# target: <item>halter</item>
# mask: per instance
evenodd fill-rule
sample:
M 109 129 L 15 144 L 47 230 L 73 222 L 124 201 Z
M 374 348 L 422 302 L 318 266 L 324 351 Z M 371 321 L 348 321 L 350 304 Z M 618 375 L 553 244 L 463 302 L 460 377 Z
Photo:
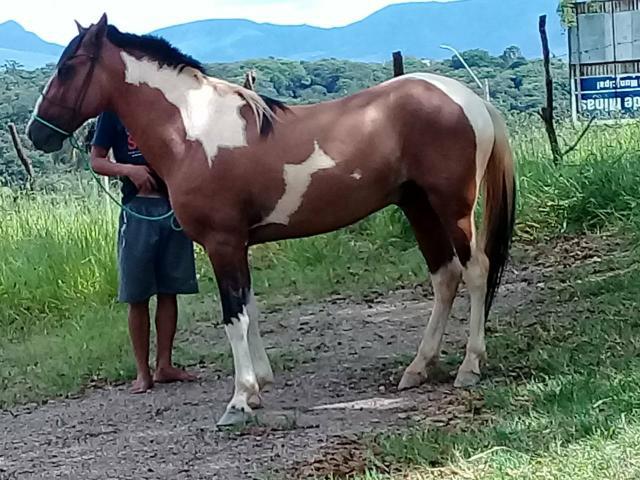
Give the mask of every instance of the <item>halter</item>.
M 95 54 L 75 54 L 64 60 L 63 64 L 68 62 L 76 58 L 86 57 L 90 59 L 90 65 L 82 84 L 80 92 L 73 107 L 62 104 L 48 97 L 46 90 L 42 92 L 41 96 L 43 101 L 47 101 L 58 107 L 71 112 L 73 118 L 79 113 L 87 95 L 91 81 L 93 77 L 100 52 L 100 44 L 96 50 Z M 80 149 L 72 133 L 66 131 L 46 120 L 38 115 L 34 111 L 33 118 L 34 120 L 62 135 L 66 138 L 69 138 L 71 143 L 74 148 Z
M 99 45 L 95 55 L 87 54 L 75 54 L 66 59 L 63 64 L 75 58 L 88 57 L 91 63 L 88 71 L 83 81 L 80 93 L 73 107 L 62 104 L 48 97 L 45 90 L 41 95 L 44 101 L 47 101 L 60 108 L 70 111 L 74 118 L 80 111 L 86 97 L 95 69 L 100 50 Z M 175 223 L 175 214 L 173 209 L 163 215 L 155 217 L 146 216 L 135 212 L 123 204 L 108 191 L 102 184 L 98 176 L 87 159 L 87 164 L 92 175 L 101 189 L 108 195 L 110 199 L 124 211 L 137 218 L 150 221 L 159 221 L 171 218 L 171 227 L 178 232 L 183 228 Z M 57 126 L 41 117 L 34 112 L 32 119 L 69 139 L 70 145 L 82 155 L 86 153 L 83 149 L 74 135 L 73 132 L 69 132 Z

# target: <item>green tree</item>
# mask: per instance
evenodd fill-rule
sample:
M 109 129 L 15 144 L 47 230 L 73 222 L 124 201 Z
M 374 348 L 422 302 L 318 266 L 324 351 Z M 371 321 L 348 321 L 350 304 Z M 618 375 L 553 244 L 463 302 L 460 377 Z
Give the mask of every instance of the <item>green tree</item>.
M 392 63 L 367 63 L 328 59 L 317 61 L 302 61 L 280 60 L 271 58 L 229 63 L 208 64 L 208 74 L 242 85 L 246 70 L 253 69 L 257 72 L 256 90 L 260 93 L 293 104 L 316 103 L 349 95 L 392 78 Z M 479 78 L 489 80 L 493 102 L 504 111 L 531 113 L 538 110 L 544 101 L 544 78 L 541 60 L 525 60 L 516 46 L 510 46 L 499 56 L 495 57 L 480 49 L 461 53 Z M 18 64 L 8 63 L 0 67 L 0 186 L 23 183 L 23 173 L 8 135 L 7 123 L 15 122 L 19 133 L 23 133 L 34 105 L 46 81 L 52 73 L 53 66 L 27 72 Z M 54 155 L 46 155 L 31 149 L 30 142 L 23 137 L 23 142 L 39 176 L 82 168 L 68 144 Z M 478 93 L 483 94 L 474 81 L 456 58 L 442 61 L 428 61 L 407 57 L 404 62 L 407 73 L 426 71 L 451 77 L 464 83 Z M 555 81 L 557 107 L 560 115 L 569 113 L 569 86 L 565 63 L 555 58 L 552 62 L 552 71 Z
M 461 53 L 461 55 L 470 68 L 494 68 L 498 66 L 499 59 L 491 56 L 486 50 L 478 49 L 473 49 Z M 464 65 L 457 56 L 453 56 L 451 60 L 451 66 L 455 69 L 463 69 Z

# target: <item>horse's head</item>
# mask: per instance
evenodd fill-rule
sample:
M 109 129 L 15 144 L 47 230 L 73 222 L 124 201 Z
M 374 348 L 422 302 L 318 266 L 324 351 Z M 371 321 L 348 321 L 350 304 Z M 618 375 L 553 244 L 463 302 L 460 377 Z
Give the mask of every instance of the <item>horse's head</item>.
M 63 142 L 87 120 L 96 116 L 105 109 L 108 103 L 109 85 L 107 72 L 105 68 L 106 59 L 103 50 L 108 23 L 104 14 L 97 24 L 85 29 L 77 23 L 79 32 L 62 53 L 52 77 L 45 87 L 35 106 L 31 120 L 27 127 L 27 135 L 36 148 L 48 153 L 62 149 Z

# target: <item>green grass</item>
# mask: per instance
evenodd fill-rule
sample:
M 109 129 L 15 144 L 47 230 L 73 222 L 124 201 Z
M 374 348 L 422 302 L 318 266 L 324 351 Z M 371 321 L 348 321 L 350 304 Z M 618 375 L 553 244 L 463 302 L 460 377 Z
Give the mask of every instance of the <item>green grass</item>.
M 597 230 L 615 225 L 624 225 L 631 219 L 638 218 L 640 197 L 637 187 L 640 177 L 640 168 L 637 161 L 640 156 L 640 124 L 629 124 L 622 126 L 594 126 L 576 150 L 566 158 L 564 163 L 558 167 L 549 161 L 549 153 L 544 130 L 533 127 L 526 122 L 521 126 L 516 120 L 511 126 L 515 131 L 514 149 L 518 163 L 519 205 L 518 232 L 522 238 L 535 239 L 568 231 L 576 232 Z M 573 127 L 565 126 L 560 133 L 568 139 L 576 137 L 578 132 Z
M 376 469 L 357 479 L 417 478 L 532 479 L 640 479 L 640 316 L 637 311 L 640 294 L 640 267 L 640 256 L 633 248 L 637 237 L 620 251 L 615 251 L 597 268 L 602 272 L 624 271 L 623 275 L 595 275 L 591 268 L 577 267 L 555 273 L 542 293 L 540 302 L 507 323 L 489 340 L 490 378 L 480 393 L 484 401 L 483 409 L 471 420 L 454 427 L 444 428 L 432 426 L 428 421 L 400 435 L 382 435 L 374 440 L 379 448 L 378 461 L 393 467 L 398 473 L 385 474 Z M 517 371 L 521 379 L 515 381 L 506 379 Z
M 123 306 L 114 302 L 117 282 L 115 264 L 116 209 L 109 205 L 86 176 L 65 178 L 64 189 L 47 184 L 49 192 L 30 195 L 0 191 L 0 312 L 0 407 L 75 392 L 92 380 L 119 381 L 131 378 L 133 373 Z M 630 124 L 623 127 L 594 127 L 580 146 L 561 167 L 552 166 L 542 127 L 520 119 L 512 119 L 513 142 L 518 160 L 519 201 L 518 240 L 543 240 L 566 231 L 578 232 L 614 228 L 630 231 L 638 216 L 640 166 L 637 161 L 640 150 L 640 126 Z M 312 300 L 337 293 L 357 296 L 372 289 L 385 290 L 427 281 L 426 269 L 406 222 L 397 210 L 390 208 L 351 228 L 315 238 L 270 244 L 252 249 L 253 284 L 263 306 L 271 307 Z M 215 362 L 224 365 L 227 345 L 195 344 L 182 334 L 201 321 L 217 322 L 219 309 L 211 270 L 199 249 L 198 266 L 202 295 L 182 301 L 177 360 L 181 363 Z M 568 138 L 575 134 L 571 127 L 564 127 L 560 133 Z M 283 368 L 289 365 L 283 352 Z M 536 369 L 545 363 L 539 358 Z

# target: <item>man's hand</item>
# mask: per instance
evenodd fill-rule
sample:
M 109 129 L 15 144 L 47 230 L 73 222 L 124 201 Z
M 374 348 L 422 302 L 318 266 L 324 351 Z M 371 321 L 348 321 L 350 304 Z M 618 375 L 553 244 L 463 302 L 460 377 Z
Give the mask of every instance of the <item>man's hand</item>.
M 127 165 L 126 175 L 135 185 L 140 193 L 147 194 L 156 192 L 158 188 L 155 180 L 152 175 L 152 171 L 147 166 L 141 165 Z
M 108 157 L 108 150 L 97 146 L 93 146 L 91 152 L 91 163 L 92 167 L 97 174 L 113 177 L 120 177 L 127 176 L 134 184 L 140 193 L 145 194 L 155 193 L 158 188 L 157 183 L 152 175 L 152 171 L 146 166 L 142 165 L 118 164 L 111 161 Z

